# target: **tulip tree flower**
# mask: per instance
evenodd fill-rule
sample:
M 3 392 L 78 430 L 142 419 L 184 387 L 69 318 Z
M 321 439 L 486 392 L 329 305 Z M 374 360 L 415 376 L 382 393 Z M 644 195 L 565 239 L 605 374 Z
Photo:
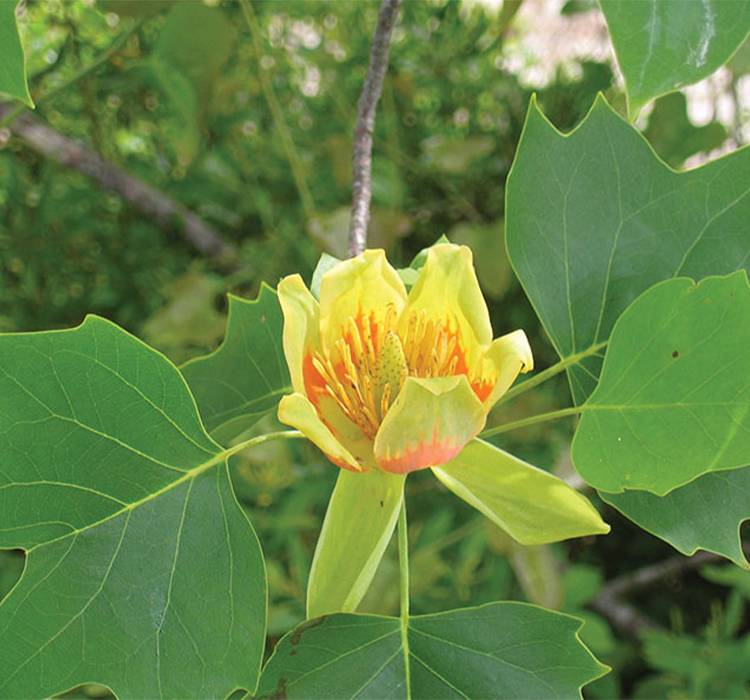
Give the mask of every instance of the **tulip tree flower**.
M 319 303 L 297 274 L 284 278 L 277 289 L 284 316 L 284 349 L 294 392 L 279 403 L 279 420 L 302 431 L 341 470 L 318 541 L 308 587 L 308 616 L 355 609 L 367 590 L 395 526 L 403 497 L 404 479 L 409 472 L 429 468 L 445 486 L 493 520 L 521 543 L 535 544 L 609 530 L 589 502 L 558 479 L 476 438 L 484 426 L 488 412 L 521 373 L 533 369 L 533 357 L 524 332 L 518 330 L 493 340 L 489 315 L 474 271 L 471 251 L 466 247 L 439 243 L 428 250 L 425 263 L 408 295 L 400 274 L 388 264 L 383 250 L 371 250 L 331 267 L 322 277 Z

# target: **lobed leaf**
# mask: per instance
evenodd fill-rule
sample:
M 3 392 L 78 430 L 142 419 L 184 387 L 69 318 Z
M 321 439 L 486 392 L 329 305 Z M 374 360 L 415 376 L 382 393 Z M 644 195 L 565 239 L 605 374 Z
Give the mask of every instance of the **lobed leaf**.
M 103 683 L 121 698 L 202 696 L 223 698 L 237 687 L 254 689 L 264 646 L 266 595 L 265 569 L 257 537 L 234 497 L 227 470 L 227 455 L 203 430 L 194 401 L 179 371 L 164 357 L 108 321 L 89 316 L 81 326 L 67 331 L 0 335 L 0 547 L 27 550 L 26 568 L 17 586 L 0 602 L 0 695 L 4 697 L 45 698 L 85 682 Z
M 573 441 L 572 454 L 577 470 L 594 488 L 615 493 L 627 489 L 647 490 L 661 496 L 707 472 L 734 469 L 750 465 L 750 286 L 745 272 L 740 271 L 728 276 L 707 278 L 697 284 L 683 278 L 662 282 L 643 294 L 617 321 L 609 345 L 599 385 L 582 408 L 583 415 Z
M 595 353 L 597 344 L 607 340 L 618 317 L 640 294 L 657 282 L 681 275 L 696 279 L 743 269 L 750 271 L 750 243 L 747 226 L 750 214 L 750 150 L 746 147 L 694 170 L 679 174 L 660 162 L 638 131 L 627 123 L 600 96 L 583 122 L 567 136 L 555 130 L 532 101 L 507 188 L 506 236 L 510 259 L 519 279 L 561 359 L 583 352 L 592 354 L 568 369 L 574 401 L 581 404 L 596 386 L 602 361 Z
M 180 368 L 197 402 L 204 425 L 215 440 L 226 444 L 251 427 L 263 416 L 275 408 L 282 396 L 292 391 L 287 365 L 283 356 L 282 339 L 283 320 L 276 292 L 263 284 L 256 300 L 248 301 L 229 294 L 229 313 L 225 339 L 217 350 L 205 356 L 189 361 Z
M 396 618 L 366 615 L 340 614 L 319 618 L 303 624 L 280 640 L 262 675 L 257 697 L 266 698 L 415 698 L 480 698 L 493 697 L 533 699 L 580 698 L 582 686 L 606 673 L 607 669 L 594 658 L 577 636 L 582 624 L 578 619 L 523 603 L 501 602 L 436 614 L 410 617 L 406 623 Z
M 699 2 L 687 2 L 681 0 L 599 0 L 605 16 L 617 59 L 625 80 L 630 115 L 634 119 L 641 108 L 652 99 L 705 78 L 726 62 L 744 41 L 750 31 L 750 2 L 746 0 L 703 0 Z
M 743 568 L 750 568 L 750 564 L 743 551 L 740 528 L 744 521 L 750 519 L 750 467 L 707 474 L 661 497 L 645 491 L 628 490 L 620 494 L 600 493 L 601 498 L 644 529 L 669 543 L 683 554 L 690 556 L 700 549 L 720 554 Z

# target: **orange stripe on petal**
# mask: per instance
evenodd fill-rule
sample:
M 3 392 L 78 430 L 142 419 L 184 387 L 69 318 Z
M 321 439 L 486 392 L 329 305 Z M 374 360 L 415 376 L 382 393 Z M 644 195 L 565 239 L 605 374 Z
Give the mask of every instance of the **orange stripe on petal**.
M 382 470 L 393 473 L 403 474 L 437 465 L 443 464 L 451 460 L 459 454 L 463 448 L 463 444 L 457 444 L 449 437 L 442 437 L 434 430 L 431 442 L 423 442 L 409 448 L 404 452 L 387 459 L 380 459 L 379 464 Z

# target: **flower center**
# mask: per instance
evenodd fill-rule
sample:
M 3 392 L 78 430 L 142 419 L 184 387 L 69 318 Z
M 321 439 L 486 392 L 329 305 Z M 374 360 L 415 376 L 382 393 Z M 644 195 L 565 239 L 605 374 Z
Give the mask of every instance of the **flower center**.
M 305 379 L 308 396 L 317 406 L 320 398 L 326 396 L 334 400 L 346 417 L 358 426 L 368 438 L 373 440 L 381 423 L 408 376 L 427 378 L 469 373 L 466 354 L 457 324 L 448 319 L 438 321 L 429 318 L 425 310 L 411 313 L 404 332 L 399 333 L 396 309 L 390 304 L 381 319 L 373 313 L 347 318 L 341 336 L 330 353 L 316 352 L 307 357 Z M 481 399 L 482 388 L 478 385 L 473 387 Z

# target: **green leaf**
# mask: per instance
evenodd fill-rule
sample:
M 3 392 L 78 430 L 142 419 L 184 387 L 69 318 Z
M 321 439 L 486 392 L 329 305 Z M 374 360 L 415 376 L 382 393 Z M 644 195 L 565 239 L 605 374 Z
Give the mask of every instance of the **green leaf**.
M 365 594 L 373 578 L 394 530 L 403 498 L 405 476 L 392 474 L 374 469 L 359 474 L 342 468 L 330 500 L 313 559 L 307 593 L 307 617 L 311 618 L 338 611 L 349 612 L 355 610 Z
M 647 490 L 661 496 L 707 472 L 733 469 L 750 465 L 750 287 L 746 273 L 741 270 L 728 276 L 707 278 L 698 284 L 683 278 L 666 281 L 654 286 L 633 303 L 617 321 L 611 337 L 599 385 L 582 408 L 583 415 L 573 441 L 572 454 L 576 468 L 587 482 L 602 491 L 619 492 L 625 489 Z
M 556 130 L 532 102 L 507 189 L 506 237 L 511 263 L 561 358 L 567 358 L 582 351 L 592 354 L 568 370 L 575 402 L 582 403 L 596 385 L 602 360 L 594 354 L 598 343 L 606 341 L 617 318 L 638 295 L 659 281 L 682 275 L 698 279 L 713 274 L 726 274 L 738 269 L 749 269 L 747 221 L 750 217 L 750 148 L 741 149 L 699 168 L 683 173 L 674 172 L 658 160 L 640 134 L 599 98 L 585 120 L 567 137 Z
M 453 461 L 432 470 L 439 480 L 454 493 L 481 512 L 521 544 L 530 545 L 548 543 L 586 535 L 607 533 L 610 529 L 587 499 L 555 476 L 537 468 L 486 442 L 474 439 Z
M 750 31 L 750 2 L 746 0 L 702 0 L 698 2 L 686 2 L 682 0 L 600 0 L 619 65 L 625 79 L 630 115 L 634 118 L 645 104 L 652 99 L 705 78 L 726 62 L 742 43 Z
M 642 528 L 668 542 L 679 551 L 688 556 L 701 549 L 722 555 L 743 568 L 750 568 L 750 564 L 743 552 L 740 531 L 741 524 L 750 517 L 750 467 L 730 471 L 707 474 L 661 497 L 644 491 L 626 491 L 620 494 L 599 493 L 602 499 L 614 507 Z
M 577 636 L 582 623 L 578 619 L 523 603 L 502 602 L 430 615 L 410 617 L 406 625 L 391 617 L 339 614 L 310 621 L 290 633 L 279 642 L 262 675 L 258 698 L 312 698 L 454 698 L 580 698 L 582 686 L 606 673 L 606 667 L 597 662 Z
M 323 276 L 341 262 L 341 260 L 324 252 L 321 256 L 314 270 L 310 286 L 310 290 L 315 298 L 319 300 L 320 296 L 320 288 Z
M 204 425 L 215 440 L 226 444 L 251 427 L 263 416 L 276 407 L 281 397 L 292 391 L 288 370 L 283 354 L 282 341 L 283 320 L 276 292 L 263 284 L 256 300 L 248 301 L 229 294 L 229 311 L 226 336 L 221 346 L 213 353 L 190 361 L 180 368 L 197 402 Z
M 25 60 L 16 22 L 16 8 L 17 2 L 13 0 L 3 0 L 0 4 L 0 93 L 4 93 L 23 102 L 30 107 L 34 107 L 28 88 L 26 74 Z
M 0 606 L 0 697 L 45 698 L 85 682 L 103 683 L 121 698 L 196 696 L 225 698 L 236 687 L 254 688 L 264 647 L 266 592 L 264 565 L 257 537 L 234 497 L 227 470 L 228 455 L 205 434 L 193 400 L 180 373 L 167 359 L 108 321 L 89 316 L 81 326 L 67 331 L 0 335 L 0 548 L 24 548 L 28 555 L 23 577 Z

